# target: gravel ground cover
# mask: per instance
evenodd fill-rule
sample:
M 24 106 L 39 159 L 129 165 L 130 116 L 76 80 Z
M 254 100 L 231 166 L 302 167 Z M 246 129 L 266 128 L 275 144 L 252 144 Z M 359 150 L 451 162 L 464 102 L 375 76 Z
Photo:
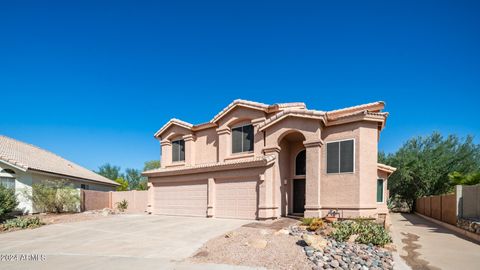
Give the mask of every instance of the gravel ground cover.
M 189 259 L 190 262 L 201 263 L 217 263 L 235 265 L 240 265 L 258 267 L 264 267 L 268 269 L 312 269 L 313 263 L 305 258 L 305 253 L 302 246 L 297 244 L 299 239 L 290 235 L 288 230 L 284 229 L 293 224 L 298 223 L 298 221 L 293 219 L 284 218 L 277 221 L 270 222 L 252 223 L 209 241 Z
M 269 269 L 349 269 L 364 270 L 393 269 L 394 262 L 391 251 L 386 248 L 370 245 L 356 243 L 350 239 L 345 242 L 339 242 L 328 236 L 334 229 L 329 225 L 315 232 L 307 231 L 305 226 L 301 226 L 298 220 L 283 218 L 276 221 L 251 223 L 233 231 L 209 241 L 190 258 L 189 262 L 200 263 L 215 263 L 261 267 Z
M 354 243 L 353 241 L 339 242 L 327 236 L 324 231 L 312 232 L 306 230 L 301 226 L 294 225 L 289 227 L 290 235 L 298 237 L 298 239 L 303 239 L 302 243 L 306 257 L 314 264 L 313 269 L 346 269 L 366 270 L 393 269 L 394 262 L 391 251 L 385 248 L 363 244 Z

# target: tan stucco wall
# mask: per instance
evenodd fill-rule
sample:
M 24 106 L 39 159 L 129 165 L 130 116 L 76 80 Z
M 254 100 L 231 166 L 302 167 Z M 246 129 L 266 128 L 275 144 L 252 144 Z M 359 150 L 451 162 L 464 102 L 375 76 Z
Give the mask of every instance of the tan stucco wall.
M 195 144 L 196 150 L 196 164 L 209 163 L 218 162 L 218 153 L 217 155 L 218 143 L 217 134 L 214 128 L 203 130 L 196 132 L 196 140 Z
M 386 199 L 388 198 L 385 180 L 384 187 L 385 203 L 380 204 L 376 203 L 376 182 L 379 175 L 377 168 L 378 138 L 379 131 L 377 122 L 369 121 L 361 121 L 326 127 L 321 120 L 301 117 L 287 117 L 259 131 L 259 126 L 269 115 L 264 112 L 250 108 L 238 107 L 229 112 L 217 122 L 217 126 L 193 132 L 182 127 L 171 126 L 161 135 L 162 149 L 162 168 L 182 167 L 190 165 L 248 159 L 266 154 L 275 156 L 277 161 L 268 169 L 237 170 L 164 177 L 150 177 L 149 180 L 154 187 L 156 182 L 186 181 L 216 179 L 238 179 L 255 175 L 264 177 L 263 186 L 265 199 L 259 200 L 259 208 L 266 208 L 265 212 L 275 217 L 292 213 L 292 180 L 294 172 L 296 154 L 303 149 L 307 149 L 306 204 L 308 208 L 308 215 L 323 216 L 331 209 L 339 209 L 344 217 L 367 216 L 374 216 L 379 212 L 386 212 Z M 326 174 L 326 144 L 330 141 L 354 139 L 355 160 L 353 173 Z M 250 153 L 231 154 L 231 127 L 251 123 L 254 127 L 254 151 Z M 192 136 L 190 147 L 195 149 L 191 163 L 187 161 L 173 164 L 171 160 L 171 139 Z M 293 140 L 283 140 L 291 134 L 300 133 L 300 139 Z M 186 156 L 189 155 L 189 146 L 186 141 Z

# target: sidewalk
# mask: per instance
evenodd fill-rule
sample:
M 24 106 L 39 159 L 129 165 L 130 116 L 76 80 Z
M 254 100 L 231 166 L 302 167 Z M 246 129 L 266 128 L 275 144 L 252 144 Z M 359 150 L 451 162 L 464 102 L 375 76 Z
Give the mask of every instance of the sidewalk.
M 414 214 L 405 214 L 391 213 L 392 225 L 391 229 L 393 241 L 401 258 L 414 270 L 419 269 L 429 269 L 433 270 L 440 269 L 452 269 L 456 270 L 471 269 L 479 269 L 480 261 L 480 245 L 466 238 Z

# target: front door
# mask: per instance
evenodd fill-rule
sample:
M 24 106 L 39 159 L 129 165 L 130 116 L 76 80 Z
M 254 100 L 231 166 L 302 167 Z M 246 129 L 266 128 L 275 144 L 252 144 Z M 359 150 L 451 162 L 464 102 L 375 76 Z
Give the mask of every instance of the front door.
M 304 213 L 305 209 L 305 179 L 294 179 L 293 182 L 293 213 Z

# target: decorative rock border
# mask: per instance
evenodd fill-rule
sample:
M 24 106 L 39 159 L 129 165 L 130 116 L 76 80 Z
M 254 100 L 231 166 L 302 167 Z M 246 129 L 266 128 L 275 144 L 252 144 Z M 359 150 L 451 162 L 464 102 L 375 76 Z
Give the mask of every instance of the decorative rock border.
M 303 243 L 305 253 L 308 258 L 314 265 L 313 269 L 317 270 L 322 269 L 343 269 L 368 270 L 393 269 L 394 262 L 393 257 L 391 252 L 387 250 L 377 246 L 345 242 L 338 242 L 332 238 L 326 237 L 325 238 L 312 232 L 304 230 L 298 226 L 289 227 L 290 235 L 304 238 L 308 240 L 314 235 L 318 238 L 320 242 L 326 241 L 325 247 L 321 250 L 308 245 L 303 240 L 299 243 Z
M 470 219 L 465 218 L 461 219 L 458 219 L 457 224 L 457 226 L 463 229 L 480 235 L 480 219 Z

